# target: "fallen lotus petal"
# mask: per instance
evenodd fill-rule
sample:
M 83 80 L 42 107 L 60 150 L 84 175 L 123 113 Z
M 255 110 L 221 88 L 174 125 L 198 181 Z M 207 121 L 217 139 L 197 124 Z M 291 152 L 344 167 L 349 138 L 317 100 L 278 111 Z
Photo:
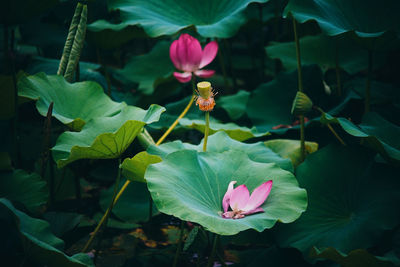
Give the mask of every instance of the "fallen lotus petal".
M 193 74 L 199 77 L 204 78 L 208 78 L 214 75 L 215 71 L 213 70 L 199 70 L 202 68 L 211 63 L 214 59 L 218 51 L 218 44 L 215 40 L 209 43 L 202 49 L 200 43 L 197 39 L 193 37 L 188 34 L 182 34 L 179 38 L 172 43 L 170 47 L 170 57 L 175 67 L 179 70 L 183 71 L 183 73 L 179 72 L 173 72 L 174 76 L 179 82 L 184 83 L 189 82 L 192 78 Z
M 274 181 L 270 180 L 266 182 L 255 188 L 250 197 L 249 191 L 245 184 L 241 185 L 234 189 L 234 185 L 237 181 L 232 181 L 229 183 L 227 191 L 223 199 L 222 204 L 224 212 L 222 215 L 223 218 L 228 218 L 237 219 L 242 218 L 246 215 L 262 212 L 265 212 L 260 206 L 264 203 L 270 193 L 272 186 L 273 182 Z M 229 205 L 232 211 L 228 211 Z

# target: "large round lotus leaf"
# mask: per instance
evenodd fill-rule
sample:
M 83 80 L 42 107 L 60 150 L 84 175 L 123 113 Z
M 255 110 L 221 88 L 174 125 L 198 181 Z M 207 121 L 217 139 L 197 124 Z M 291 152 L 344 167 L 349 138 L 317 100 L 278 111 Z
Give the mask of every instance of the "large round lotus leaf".
M 41 0 L 38 4 L 38 0 L 6 0 L 2 2 L 2 7 L 0 10 L 0 24 L 9 25 L 13 25 L 23 23 L 28 21 L 34 17 L 39 16 L 54 6 L 59 2 L 56 0 Z
M 87 37 L 88 41 L 93 42 L 99 47 L 106 49 L 111 49 L 120 47 L 128 42 L 134 38 L 147 37 L 147 36 L 141 28 L 133 26 L 123 23 L 117 24 L 113 24 L 107 21 L 103 20 L 98 20 L 88 25 L 87 26 Z
M 359 37 L 374 37 L 382 35 L 384 32 L 392 30 L 396 31 L 400 30 L 400 18 L 397 11 L 400 10 L 400 2 L 396 0 L 388 0 L 383 3 L 375 0 L 290 0 L 283 13 L 287 16 L 290 12 L 300 23 L 310 20 L 315 20 L 326 34 L 331 35 L 336 35 L 353 30 Z
M 209 134 L 212 134 L 216 132 L 223 131 L 227 133 L 231 138 L 240 141 L 244 141 L 251 138 L 265 136 L 270 134 L 266 131 L 260 132 L 254 127 L 250 129 L 250 128 L 240 126 L 234 123 L 221 123 L 211 117 L 209 127 Z M 185 118 L 183 118 L 178 122 L 185 127 L 195 129 L 203 133 L 205 129 L 205 120 L 192 120 Z
M 386 159 L 390 161 L 394 160 L 395 161 L 400 162 L 400 127 L 388 121 L 376 113 L 371 112 L 364 115 L 361 124 L 357 125 L 344 118 L 336 118 L 331 116 L 325 112 L 321 118 L 321 123 L 337 123 L 349 134 L 356 137 L 359 137 L 366 140 L 365 145 L 377 151 Z
M 6 198 L 13 201 L 17 201 L 22 203 L 29 211 L 34 213 L 39 211 L 37 210 L 48 201 L 48 191 L 46 183 L 38 174 L 34 173 L 29 174 L 22 170 L 15 170 L 11 172 L 4 172 L 0 180 L 0 197 Z
M 113 71 L 116 78 L 124 82 L 139 83 L 138 90 L 145 94 L 152 94 L 155 88 L 160 81 L 170 76 L 175 69 L 169 57 L 169 52 L 170 42 L 158 42 L 148 54 L 132 57 L 128 62 L 123 69 L 118 69 Z
M 146 183 L 135 182 L 131 182 L 124 192 L 121 196 L 117 203 L 113 208 L 112 213 L 120 219 L 126 222 L 141 222 L 149 220 L 149 211 L 150 195 L 146 187 Z M 110 204 L 114 191 L 114 186 L 112 186 L 107 190 L 102 192 L 100 198 L 100 204 L 101 208 L 105 211 L 107 210 Z M 158 212 L 153 202 L 153 215 L 156 215 Z M 121 181 L 119 190 L 125 182 L 125 180 Z
M 307 255 L 312 247 L 315 246 L 321 249 L 331 247 L 346 253 L 358 248 L 368 248 L 374 245 L 384 231 L 392 228 L 400 222 L 400 208 L 398 204 L 400 200 L 400 182 L 396 170 L 386 165 L 374 163 L 374 155 L 361 148 L 353 148 L 342 146 L 328 146 L 310 155 L 306 159 L 296 170 L 296 176 L 300 185 L 308 191 L 308 209 L 297 221 L 289 225 L 281 225 L 277 234 L 279 245 L 295 247 Z
M 174 34 L 182 29 L 193 25 L 199 34 L 205 37 L 210 37 L 227 38 L 232 36 L 236 33 L 240 26 L 246 22 L 246 18 L 242 12 L 248 4 L 254 2 L 263 3 L 269 0 L 238 0 L 234 1 L 224 0 L 215 1 L 211 0 L 187 0 L 183 1 L 177 0 L 166 0 L 162 1 L 154 0 L 108 0 L 109 9 L 119 9 L 121 18 L 125 24 L 142 26 L 149 36 L 154 37 Z
M 262 142 L 259 142 L 251 144 L 239 142 L 229 137 L 227 133 L 220 131 L 208 137 L 207 152 L 222 152 L 235 150 L 246 154 L 253 161 L 265 163 L 275 163 L 283 169 L 293 172 L 293 167 L 290 160 L 281 156 L 265 146 Z M 203 141 L 197 146 L 187 143 L 182 143 L 180 140 L 162 144 L 158 146 L 151 145 L 147 150 L 148 153 L 160 156 L 160 157 L 165 158 L 169 154 L 178 150 L 189 149 L 195 150 L 201 152 L 203 149 Z
M 329 259 L 341 265 L 339 266 L 352 267 L 357 267 L 361 266 L 366 267 L 390 267 L 395 266 L 389 259 L 382 257 L 378 257 L 371 254 L 365 249 L 357 249 L 352 251 L 347 255 L 333 248 L 328 248 L 321 250 L 314 247 L 310 253 L 310 257 L 314 258 Z
M 54 103 L 52 115 L 60 121 L 75 130 L 80 130 L 85 123 L 91 119 L 98 117 L 111 116 L 121 111 L 126 105 L 125 103 L 118 103 L 113 101 L 104 93 L 103 89 L 99 84 L 89 81 L 70 84 L 61 76 L 54 75 L 50 76 L 43 73 L 39 73 L 35 75 L 22 77 L 18 82 L 19 97 L 21 96 L 36 100 L 36 107 L 41 115 L 46 116 L 50 102 Z
M 293 166 L 297 167 L 302 161 L 301 156 L 301 147 L 300 140 L 278 139 L 269 140 L 264 142 L 265 146 L 269 148 L 283 158 L 289 158 L 292 162 Z M 314 142 L 310 142 L 306 141 L 305 144 L 306 153 L 310 154 L 318 150 L 318 143 Z
M 297 71 L 282 73 L 273 81 L 260 85 L 250 96 L 247 107 L 247 114 L 259 131 L 265 131 L 282 132 L 288 129 L 273 129 L 274 127 L 282 124 L 287 125 L 291 125 L 296 119 L 291 113 L 292 102 L 298 90 Z M 329 96 L 325 94 L 322 78 L 322 71 L 315 65 L 313 66 L 303 66 L 303 84 L 305 93 L 311 97 L 314 104 L 324 107 L 329 100 Z M 308 114 L 306 116 L 310 118 Z
M 339 67 L 351 74 L 354 74 L 365 69 L 368 64 L 368 51 L 365 49 L 361 49 L 359 44 L 350 38 L 346 38 L 345 36 L 331 37 L 324 35 L 319 35 L 317 36 L 307 36 L 300 39 L 301 58 L 302 64 L 317 64 L 323 68 L 336 68 L 336 59 Z M 287 42 L 285 43 L 275 43 L 266 47 L 267 55 L 272 58 L 279 58 L 282 62 L 284 67 L 288 70 L 295 70 L 297 67 L 296 51 L 294 42 Z M 374 53 L 374 66 L 381 65 L 381 60 L 378 61 L 378 57 Z
M 182 150 L 170 154 L 160 163 L 149 166 L 145 174 L 149 190 L 156 205 L 161 212 L 178 217 L 183 220 L 198 223 L 210 231 L 222 235 L 233 235 L 248 229 L 254 229 L 258 231 L 273 227 L 277 220 L 286 223 L 296 220 L 305 209 L 307 205 L 307 195 L 305 190 L 298 187 L 297 181 L 293 174 L 280 168 L 276 164 L 255 162 L 251 160 L 244 153 L 237 151 L 227 151 L 222 153 L 210 152 L 199 152 L 192 150 Z M 222 200 L 228 186 L 229 182 L 234 180 L 239 184 L 246 184 L 251 193 L 258 186 L 264 182 L 270 180 L 274 182 L 271 193 L 265 203 L 261 206 L 266 212 L 254 214 L 235 220 L 221 218 L 222 208 Z
M 64 132 L 57 140 L 56 145 L 52 148 L 53 152 L 53 156 L 59 168 L 63 167 L 68 164 L 79 159 L 107 159 L 119 157 L 129 146 L 145 124 L 153 122 L 158 120 L 160 115 L 165 109 L 158 105 L 152 104 L 147 111 L 133 106 L 127 106 L 118 114 L 112 117 L 105 117 L 92 119 L 86 124 L 80 132 Z

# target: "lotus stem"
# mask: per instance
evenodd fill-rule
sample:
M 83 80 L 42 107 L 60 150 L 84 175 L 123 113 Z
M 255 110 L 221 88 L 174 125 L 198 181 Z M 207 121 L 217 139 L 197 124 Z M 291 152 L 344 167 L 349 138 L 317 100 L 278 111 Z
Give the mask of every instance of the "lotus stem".
M 333 128 L 329 122 L 328 121 L 327 126 L 328 128 L 337 139 L 342 145 L 346 146 L 346 144 L 343 140 L 337 133 Z M 313 107 L 322 113 L 320 114 L 322 114 L 326 113 L 319 107 L 315 106 Z
M 186 114 L 189 110 L 193 103 L 195 98 L 195 80 L 196 79 L 192 78 L 192 91 L 193 93 L 191 98 L 189 102 L 185 108 L 182 112 L 174 122 L 160 138 L 156 143 L 156 147 L 157 146 L 163 142 L 164 140 L 176 126 L 179 122 Z
M 117 197 L 118 195 L 117 193 L 121 176 L 121 158 L 119 158 L 118 161 L 118 171 L 116 181 L 114 187 L 113 197 L 112 198 L 109 206 L 93 233 L 85 245 L 82 251 L 83 252 L 87 252 L 88 249 L 92 243 L 96 235 L 97 235 L 101 228 L 104 223 L 107 224 L 107 221 L 116 202 Z
M 218 234 L 214 234 L 214 238 L 213 242 L 212 249 L 208 262 L 207 267 L 209 267 L 213 266 L 214 259 L 215 257 L 217 244 L 218 242 L 219 236 Z
M 181 220 L 180 229 L 179 238 L 177 248 L 174 259 L 173 266 L 174 267 L 176 267 L 178 262 L 180 253 L 182 248 L 183 237 L 184 227 L 184 222 L 185 221 Z
M 296 21 L 294 17 L 295 16 L 292 16 L 293 22 L 293 27 L 294 35 L 296 50 L 297 65 L 298 73 L 298 88 L 300 92 L 304 92 L 303 86 L 302 75 L 301 60 L 300 47 L 297 29 Z M 301 162 L 305 160 L 306 155 L 305 142 L 305 132 L 304 117 L 305 116 L 301 115 L 299 116 L 300 122 L 300 138 L 301 158 Z
M 208 111 L 206 112 L 205 113 L 205 125 L 204 136 L 203 151 L 205 152 L 207 149 L 207 144 L 209 132 L 209 123 L 210 117 L 209 113 L 211 112 Z
M 49 161 L 50 154 L 50 150 L 51 128 L 51 120 L 53 108 L 53 102 L 51 102 L 48 108 L 48 110 L 44 124 L 43 130 L 44 134 L 43 139 L 43 145 L 41 159 L 41 169 L 40 173 L 42 178 L 46 177 L 45 176 L 46 168 Z M 50 203 L 51 205 L 54 201 L 54 176 L 50 176 L 49 181 Z
M 368 50 L 368 69 L 366 85 L 365 96 L 365 112 L 363 113 L 366 113 L 370 111 L 370 87 L 372 72 L 372 51 L 370 50 Z

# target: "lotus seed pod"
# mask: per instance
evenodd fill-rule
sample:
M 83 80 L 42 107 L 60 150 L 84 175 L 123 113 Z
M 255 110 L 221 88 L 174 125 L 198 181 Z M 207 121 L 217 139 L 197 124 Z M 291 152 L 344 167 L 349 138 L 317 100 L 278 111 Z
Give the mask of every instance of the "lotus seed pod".
M 206 81 L 201 82 L 197 83 L 198 92 L 199 94 L 202 98 L 207 99 L 211 96 L 212 90 L 211 83 Z
M 292 105 L 291 113 L 296 116 L 303 115 L 304 115 L 312 109 L 313 104 L 311 100 L 305 93 L 298 91 Z

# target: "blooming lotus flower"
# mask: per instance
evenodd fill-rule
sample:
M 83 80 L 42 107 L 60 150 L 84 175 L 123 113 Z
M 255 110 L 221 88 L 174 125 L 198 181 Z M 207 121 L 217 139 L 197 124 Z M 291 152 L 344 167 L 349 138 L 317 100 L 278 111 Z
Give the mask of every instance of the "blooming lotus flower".
M 222 201 L 222 204 L 224 212 L 222 215 L 223 218 L 239 219 L 251 214 L 262 212 L 265 212 L 260 206 L 264 203 L 270 193 L 272 187 L 273 182 L 274 181 L 270 180 L 258 186 L 252 193 L 250 197 L 249 192 L 245 184 L 239 186 L 234 189 L 234 184 L 236 184 L 236 181 L 231 181 L 228 186 L 227 192 L 226 192 Z M 229 206 L 232 211 L 228 211 Z
M 175 77 L 179 82 L 184 83 L 189 82 L 191 79 L 193 74 L 202 78 L 208 78 L 214 75 L 215 71 L 213 70 L 200 70 L 204 67 L 212 62 L 216 55 L 218 51 L 218 45 L 216 41 L 212 41 L 205 46 L 203 51 L 198 40 L 188 34 L 182 34 L 179 39 L 174 41 L 170 47 L 170 57 L 175 67 L 179 70 L 183 71 L 183 73 L 177 72 L 173 73 Z

